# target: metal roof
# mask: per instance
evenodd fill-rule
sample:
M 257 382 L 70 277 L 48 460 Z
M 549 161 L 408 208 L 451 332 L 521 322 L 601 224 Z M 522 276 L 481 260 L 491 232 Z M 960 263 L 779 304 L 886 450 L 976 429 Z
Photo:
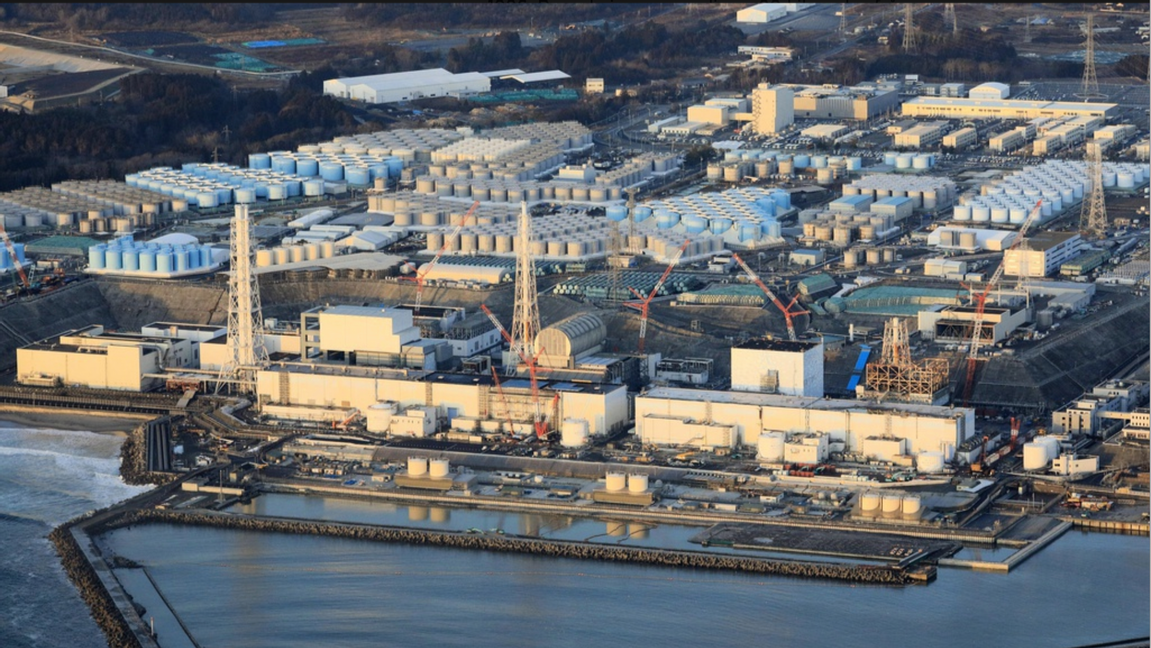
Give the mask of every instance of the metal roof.
M 566 79 L 571 76 L 559 70 L 551 70 L 549 71 L 508 75 L 499 77 L 502 79 L 513 79 L 525 84 L 535 82 Z

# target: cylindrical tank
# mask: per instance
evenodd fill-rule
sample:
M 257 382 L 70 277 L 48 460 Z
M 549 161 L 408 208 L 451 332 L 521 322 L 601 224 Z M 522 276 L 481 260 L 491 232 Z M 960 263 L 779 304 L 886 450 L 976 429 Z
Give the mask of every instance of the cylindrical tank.
M 882 251 L 878 248 L 868 248 L 865 253 L 866 257 L 866 263 L 869 265 L 879 265 L 882 261 Z
M 888 166 L 894 166 L 897 160 L 898 154 L 893 152 L 885 152 L 883 155 L 884 164 Z
M 268 249 L 260 249 L 256 251 L 255 260 L 257 267 L 268 267 L 274 264 L 274 255 L 272 250 Z
M 102 269 L 106 267 L 106 251 L 108 246 L 104 244 L 98 244 L 88 248 L 89 258 L 89 267 L 95 269 Z M 3 253 L 7 254 L 6 248 Z
M 843 264 L 845 268 L 854 268 L 858 266 L 859 260 L 859 251 L 854 249 L 849 249 L 844 252 Z
M 234 190 L 235 202 L 238 204 L 251 204 L 255 202 L 256 198 L 256 194 L 254 188 L 238 188 Z
M 290 262 L 291 258 L 289 249 L 285 247 L 278 247 L 273 249 L 274 261 L 274 265 L 282 265 Z
M 781 157 L 778 161 L 778 172 L 782 175 L 793 175 L 795 170 L 795 164 L 793 158 L 789 157 Z
M 154 272 L 156 269 L 156 253 L 152 250 L 143 250 L 139 252 L 138 261 L 139 270 L 146 272 Z
M 293 245 L 288 248 L 291 262 L 300 262 L 305 261 L 305 247 L 302 245 Z
M 565 447 L 573 448 L 585 446 L 588 441 L 588 422 L 584 419 L 579 419 L 569 418 L 564 420 L 561 429 L 561 445 Z
M 177 250 L 172 253 L 174 261 L 174 271 L 179 272 L 186 272 L 189 268 L 189 255 L 187 250 Z
M 628 210 L 626 206 L 618 205 L 607 207 L 606 212 L 606 216 L 610 221 L 620 222 L 626 220 L 628 214 Z
M 920 452 L 917 458 L 917 470 L 922 473 L 929 474 L 942 472 L 944 468 L 944 455 L 940 452 L 928 452 Z
M 960 247 L 966 250 L 972 250 L 977 248 L 977 235 L 973 232 L 959 232 L 959 247 Z
M 816 239 L 822 241 L 833 241 L 833 228 L 829 225 L 816 225 L 814 229 Z
M 306 197 L 315 197 L 323 195 L 324 191 L 324 180 L 308 180 L 303 182 L 303 195 Z M 237 198 L 237 202 L 239 202 L 239 190 L 236 191 Z
M 782 462 L 784 457 L 785 434 L 777 432 L 769 432 L 767 433 L 761 433 L 758 438 L 758 460 L 768 462 Z
M 1048 464 L 1047 450 L 1044 445 L 1036 442 L 1030 442 L 1023 445 L 1023 470 L 1040 470 L 1046 468 Z
M 809 167 L 810 161 L 810 157 L 805 154 L 797 154 L 792 158 L 794 169 L 805 169 Z
M 902 495 L 889 493 L 883 495 L 881 499 L 881 513 L 883 517 L 896 517 L 900 515 L 902 508 Z
M 344 179 L 344 166 L 338 162 L 324 162 L 319 164 L 319 174 L 322 179 L 328 181 L 339 181 Z
M 108 247 L 105 251 L 105 261 L 104 268 L 112 270 L 118 270 L 122 269 L 122 250 L 118 247 Z
M 649 483 L 649 478 L 647 474 L 632 474 L 628 476 L 628 490 L 632 493 L 643 493 L 647 491 Z
M 139 269 L 139 262 L 138 251 L 131 249 L 126 249 L 121 253 L 122 259 L 122 269 L 134 271 Z
M 912 167 L 912 163 L 914 156 L 907 154 L 901 154 L 896 156 L 895 163 L 895 169 L 909 169 Z
M 908 495 L 903 497 L 902 501 L 901 516 L 904 520 L 911 521 L 917 520 L 921 517 L 923 512 L 922 507 L 922 499 L 917 495 Z
M 864 493 L 861 497 L 860 507 L 862 515 L 869 517 L 875 517 L 880 513 L 881 507 L 881 495 L 874 493 Z
M 969 221 L 972 217 L 972 208 L 968 205 L 955 205 L 953 212 L 953 219 L 959 221 Z
M 912 168 L 922 170 L 927 170 L 930 166 L 931 159 L 929 155 L 921 154 L 919 155 L 915 155 L 912 160 Z
M 896 261 L 896 252 L 895 248 L 890 247 L 886 247 L 882 249 L 882 257 L 884 263 L 892 263 Z
M 1009 212 L 1007 208 L 1003 207 L 993 207 L 990 211 L 990 221 L 994 223 L 1007 223 L 1009 218 Z
M 425 457 L 408 457 L 408 476 L 422 476 L 428 473 L 428 459 Z
M 161 251 L 156 253 L 156 271 L 159 273 L 171 273 L 174 269 L 173 255 L 170 250 Z
M 429 462 L 429 475 L 433 478 L 446 478 L 450 472 L 450 464 L 448 459 L 431 459 Z
M 316 260 L 320 258 L 320 247 L 318 243 L 309 243 L 304 246 L 304 250 L 305 260 Z
M 330 258 L 335 256 L 335 243 L 332 241 L 325 241 L 320 244 L 321 254 L 321 258 Z
M 627 483 L 625 473 L 619 472 L 608 472 L 606 475 L 606 490 L 609 492 L 620 492 L 625 490 Z

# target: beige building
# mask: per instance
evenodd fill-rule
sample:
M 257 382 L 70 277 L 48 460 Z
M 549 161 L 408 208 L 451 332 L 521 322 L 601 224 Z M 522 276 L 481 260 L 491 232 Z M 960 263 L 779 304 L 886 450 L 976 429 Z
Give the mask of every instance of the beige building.
M 585 83 L 585 92 L 589 94 L 602 94 L 605 90 L 604 78 L 588 78 Z
M 937 311 L 921 310 L 918 314 L 918 329 L 923 339 L 961 344 L 969 343 L 973 339 L 975 322 L 977 317 L 976 308 L 972 306 L 949 306 Z M 990 345 L 1005 339 L 1016 329 L 1026 324 L 1028 317 L 1027 309 L 1012 310 L 1004 307 L 988 305 L 984 310 L 982 329 L 983 345 Z
M 131 391 L 147 391 L 164 385 L 164 370 L 168 368 L 186 368 L 198 366 L 196 346 L 191 340 L 138 334 L 106 332 L 102 326 L 93 325 L 25 346 L 17 349 L 17 382 L 30 385 L 57 385 Z
M 1046 277 L 1056 272 L 1062 264 L 1071 260 L 1079 254 L 1083 245 L 1082 237 L 1077 232 L 1041 232 L 1029 237 L 1018 246 L 1005 252 L 1004 265 L 1004 274 L 1011 276 Z
M 790 88 L 783 86 L 771 86 L 767 84 L 761 84 L 752 94 L 752 127 L 755 132 L 761 134 L 777 134 L 784 128 L 794 123 L 794 93 Z
M 856 86 L 847 87 L 829 84 L 820 86 L 810 85 L 790 85 L 794 93 L 793 107 L 794 117 L 801 118 L 867 120 L 894 109 L 899 105 L 899 96 L 897 90 L 880 87 Z
M 976 129 L 970 127 L 966 127 L 943 136 L 942 146 L 958 149 L 972 145 L 977 142 L 977 133 Z
M 1106 119 L 1115 115 L 1119 105 L 1103 103 L 1063 102 L 954 98 L 917 97 L 902 103 L 902 115 L 913 117 L 934 117 L 954 119 L 969 118 L 992 118 L 1028 120 L 1040 117 L 1083 116 L 1100 117 Z
M 894 140 L 894 146 L 901 148 L 913 148 L 917 149 L 929 147 L 941 141 L 944 130 L 947 126 L 947 122 L 940 121 L 918 124 L 895 135 Z
M 781 394 L 795 396 L 822 397 L 824 392 L 824 367 L 823 344 L 818 342 L 760 339 L 754 339 L 733 346 L 731 350 L 731 390 Z

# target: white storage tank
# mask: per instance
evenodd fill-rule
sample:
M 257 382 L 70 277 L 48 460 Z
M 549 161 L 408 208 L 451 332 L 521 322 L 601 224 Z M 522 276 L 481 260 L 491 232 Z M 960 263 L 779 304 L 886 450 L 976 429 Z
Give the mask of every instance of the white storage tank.
M 649 483 L 649 477 L 645 474 L 631 474 L 628 478 L 628 490 L 632 493 L 643 493 L 647 491 Z
M 874 493 L 864 493 L 861 497 L 861 513 L 866 516 L 870 517 L 874 517 L 879 514 L 881 507 L 881 495 Z
M 608 472 L 606 475 L 606 490 L 609 492 L 621 492 L 625 490 L 627 485 L 626 474 L 619 472 Z
M 427 474 L 428 470 L 428 459 L 425 457 L 408 457 L 408 476 L 421 476 Z
M 895 517 L 900 515 L 902 508 L 902 496 L 898 494 L 886 494 L 882 496 L 881 507 L 881 513 L 883 517 Z
M 909 521 L 918 520 L 922 515 L 922 501 L 920 497 L 916 495 L 908 495 L 902 498 L 902 519 Z
M 1041 470 L 1047 467 L 1048 463 L 1047 451 L 1045 446 L 1037 442 L 1030 442 L 1023 445 L 1023 470 Z
M 938 473 L 944 471 L 944 455 L 940 452 L 922 452 L 918 455 L 917 462 L 917 468 L 919 472 L 929 474 Z
M 584 419 L 566 418 L 563 422 L 561 428 L 561 445 L 565 447 L 572 448 L 582 447 L 588 443 L 588 422 Z
M 450 472 L 450 462 L 446 459 L 433 459 L 429 461 L 429 475 L 433 478 L 446 478 Z
M 785 435 L 780 432 L 760 433 L 758 440 L 758 460 L 768 462 L 782 462 L 784 458 Z

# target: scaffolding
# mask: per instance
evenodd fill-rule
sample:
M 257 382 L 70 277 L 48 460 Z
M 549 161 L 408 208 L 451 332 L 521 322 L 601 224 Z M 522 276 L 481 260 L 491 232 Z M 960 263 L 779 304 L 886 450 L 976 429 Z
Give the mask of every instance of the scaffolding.
M 946 397 L 949 385 L 949 362 L 943 358 L 927 358 L 917 362 L 911 359 L 908 332 L 904 320 L 892 317 L 886 325 L 881 356 L 878 362 L 866 365 L 865 384 L 862 397 L 898 402 L 921 403 L 934 403 Z

